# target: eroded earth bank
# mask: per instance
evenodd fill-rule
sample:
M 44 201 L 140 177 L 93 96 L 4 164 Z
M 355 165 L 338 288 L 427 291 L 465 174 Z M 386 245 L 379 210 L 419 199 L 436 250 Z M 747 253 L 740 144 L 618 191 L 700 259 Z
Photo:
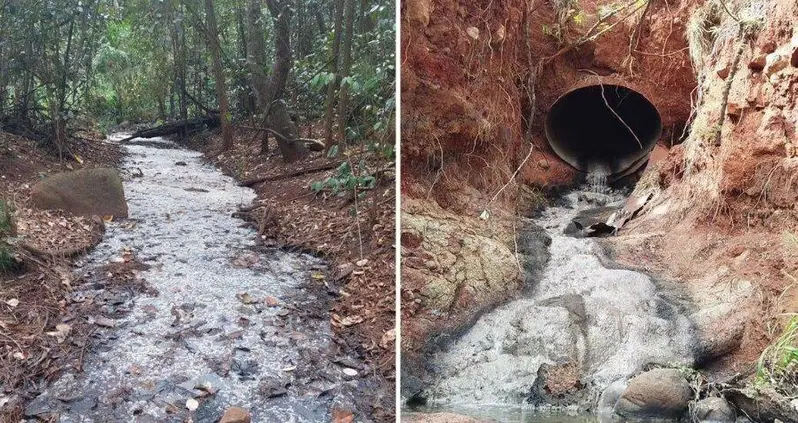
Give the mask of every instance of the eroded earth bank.
M 402 56 L 402 395 L 405 420 L 448 421 L 454 418 L 508 421 L 621 420 L 649 419 L 711 421 L 798 421 L 795 349 L 798 305 L 794 280 L 798 263 L 798 156 L 796 91 L 798 82 L 798 5 L 791 1 L 716 1 L 562 2 L 409 0 L 403 3 Z

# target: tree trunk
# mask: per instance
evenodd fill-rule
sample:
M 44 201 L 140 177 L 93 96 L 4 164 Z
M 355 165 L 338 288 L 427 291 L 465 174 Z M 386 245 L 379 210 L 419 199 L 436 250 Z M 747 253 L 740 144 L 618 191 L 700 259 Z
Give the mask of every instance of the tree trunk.
M 217 24 L 213 4 L 213 0 L 205 0 L 206 16 L 206 26 L 208 43 L 212 59 L 212 71 L 214 78 L 217 97 L 219 106 L 223 144 L 222 148 L 225 152 L 233 147 L 232 133 L 229 118 L 229 107 L 224 74 L 221 62 L 221 48 L 218 37 Z
M 341 49 L 341 78 L 342 80 L 348 77 L 350 73 L 352 57 L 351 53 L 354 27 L 354 20 L 355 0 L 346 0 L 345 23 L 346 27 Z M 346 141 L 346 130 L 349 113 L 350 104 L 349 93 L 349 84 L 342 84 L 339 91 L 338 112 L 338 117 L 339 121 L 338 128 L 338 139 L 341 143 Z
M 334 34 L 330 59 L 330 72 L 334 77 L 327 87 L 327 96 L 325 109 L 324 140 L 325 144 L 329 149 L 333 144 L 333 129 L 336 91 L 341 82 L 338 73 L 339 54 L 340 50 L 342 28 L 343 24 L 344 6 L 345 0 L 336 0 L 335 5 Z
M 282 99 L 288 76 L 293 64 L 290 42 L 290 31 L 291 9 L 287 1 L 267 0 L 267 5 L 274 21 L 275 39 L 275 61 L 272 68 L 271 77 L 267 79 L 263 67 L 265 52 L 262 28 L 260 24 L 260 0 L 250 0 L 249 20 L 251 33 L 249 38 L 252 43 L 248 62 L 251 73 L 253 86 L 269 127 L 279 135 L 275 135 L 283 159 L 288 163 L 305 157 L 308 153 L 307 147 L 301 142 L 297 142 L 297 130 L 295 125 L 291 120 L 286 106 Z

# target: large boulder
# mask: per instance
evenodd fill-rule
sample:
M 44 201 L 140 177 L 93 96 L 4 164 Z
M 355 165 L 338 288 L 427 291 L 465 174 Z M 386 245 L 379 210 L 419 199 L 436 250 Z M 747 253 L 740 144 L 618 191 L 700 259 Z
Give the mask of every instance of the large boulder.
M 659 368 L 643 373 L 630 380 L 629 384 L 616 405 L 615 412 L 619 415 L 629 420 L 670 419 L 678 419 L 687 411 L 693 392 L 688 382 L 677 369 L 669 369 Z
M 32 198 L 34 206 L 43 209 L 61 209 L 76 215 L 95 216 L 111 215 L 115 217 L 128 217 L 128 209 L 123 190 L 122 179 L 116 170 L 108 168 L 99 168 L 97 169 L 86 169 L 56 174 L 45 179 L 34 185 L 32 189 Z

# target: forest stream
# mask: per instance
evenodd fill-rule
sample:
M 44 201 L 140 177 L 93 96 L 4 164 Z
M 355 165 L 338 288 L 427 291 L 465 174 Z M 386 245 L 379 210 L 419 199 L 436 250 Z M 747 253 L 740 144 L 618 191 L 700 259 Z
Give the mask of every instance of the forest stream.
M 181 148 L 173 142 L 158 138 L 149 140 L 135 139 L 121 148 L 127 153 L 122 168 L 131 218 L 109 223 L 102 243 L 78 265 L 77 273 L 90 281 L 73 294 L 75 301 L 92 301 L 102 305 L 102 312 L 120 319 L 99 318 L 93 341 L 83 357 L 83 373 L 65 373 L 26 408 L 26 416 L 57 412 L 61 422 L 116 421 L 173 421 L 216 422 L 227 407 L 238 406 L 250 411 L 254 421 L 328 421 L 336 401 L 349 401 L 357 385 L 359 363 L 347 357 L 336 357 L 324 291 L 308 287 L 313 274 L 325 271 L 324 262 L 305 254 L 255 248 L 255 231 L 231 215 L 240 204 L 249 204 L 256 196 L 251 189 L 238 187 L 234 180 L 203 161 L 201 153 Z M 114 289 L 102 266 L 128 261 L 132 255 L 149 267 L 138 275 L 147 283 L 146 295 Z

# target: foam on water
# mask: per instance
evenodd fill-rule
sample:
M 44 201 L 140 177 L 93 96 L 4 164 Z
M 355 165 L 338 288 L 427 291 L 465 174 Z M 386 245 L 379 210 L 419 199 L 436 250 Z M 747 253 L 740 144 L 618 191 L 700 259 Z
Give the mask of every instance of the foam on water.
M 626 378 L 650 363 L 675 364 L 692 364 L 693 328 L 683 309 L 647 275 L 633 271 L 610 268 L 603 264 L 595 240 L 588 238 L 574 238 L 563 235 L 563 230 L 583 205 L 578 202 L 580 192 L 572 192 L 565 197 L 565 204 L 548 208 L 536 222 L 547 230 L 551 237 L 550 258 L 542 279 L 528 296 L 508 303 L 481 317 L 470 330 L 434 357 L 432 365 L 436 371 L 436 380 L 427 393 L 432 404 L 489 405 L 519 406 L 529 397 L 541 365 L 575 363 L 590 394 L 585 396 L 591 404 L 604 389 L 615 380 Z
M 153 267 L 141 274 L 148 284 L 160 292 L 157 296 L 138 296 L 129 306 L 133 311 L 120 321 L 105 349 L 87 356 L 83 374 L 67 374 L 50 387 L 42 398 L 82 395 L 98 398 L 99 405 L 91 411 L 63 411 L 62 422 L 95 421 L 131 421 L 135 413 L 137 421 L 166 421 L 166 403 L 174 403 L 180 412 L 172 418 L 180 420 L 184 417 L 187 394 L 166 385 L 219 372 L 219 364 L 254 363 L 251 377 L 238 377 L 233 371 L 217 380 L 212 399 L 201 402 L 210 422 L 226 407 L 236 405 L 251 409 L 255 421 L 328 421 L 329 400 L 312 395 L 313 389 L 270 400 L 259 393 L 259 383 L 266 378 L 291 378 L 290 370 L 308 359 L 300 356 L 300 346 L 312 345 L 315 351 L 323 353 L 331 348 L 331 331 L 325 318 L 305 334 L 283 328 L 277 315 L 284 307 L 255 308 L 242 304 L 235 294 L 246 292 L 256 300 L 272 295 L 285 303 L 287 296 L 310 295 L 302 290 L 302 282 L 307 280 L 310 267 L 321 263 L 310 256 L 277 251 L 267 254 L 257 254 L 247 249 L 254 244 L 254 231 L 230 215 L 241 204 L 249 204 L 255 197 L 253 190 L 236 186 L 236 182 L 202 161 L 200 153 L 179 148 L 168 140 L 154 139 L 161 148 L 150 145 L 124 145 L 127 153 L 123 168 L 136 173 L 141 170 L 143 177 L 127 177 L 124 186 L 130 212 L 129 222 L 110 224 L 105 239 L 83 263 L 83 270 L 90 274 L 128 248 Z M 310 383 L 321 390 L 338 387 L 340 369 L 320 369 L 319 380 Z M 164 336 L 195 324 L 202 329 L 217 328 L 223 332 L 188 336 L 181 341 L 168 340 Z M 180 324 L 175 328 L 173 309 L 188 305 Z M 110 407 L 107 403 L 116 391 L 125 392 L 125 400 Z M 236 266 L 232 263 L 238 256 L 249 260 L 249 267 Z M 241 316 L 249 319 L 249 326 L 238 325 Z M 176 162 L 185 162 L 187 166 L 175 166 Z M 244 331 L 228 338 L 223 335 Z

